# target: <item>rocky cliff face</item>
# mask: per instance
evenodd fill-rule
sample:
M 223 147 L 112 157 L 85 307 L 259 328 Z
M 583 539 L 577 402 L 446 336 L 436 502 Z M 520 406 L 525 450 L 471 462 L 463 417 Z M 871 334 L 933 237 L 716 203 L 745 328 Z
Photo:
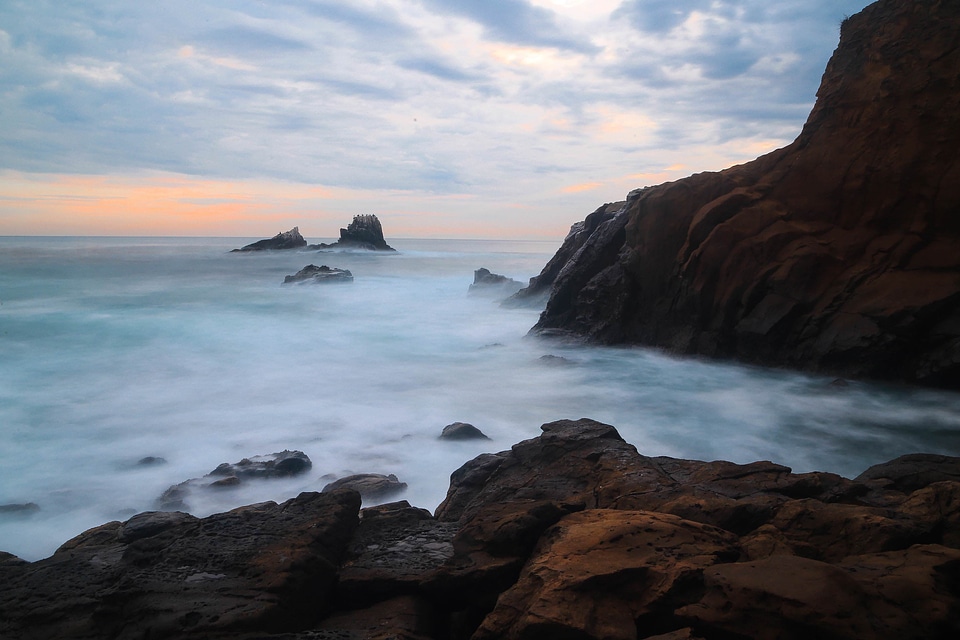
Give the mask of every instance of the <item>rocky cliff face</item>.
M 552 284 L 551 296 L 534 331 L 571 334 L 606 343 L 641 343 L 678 352 L 737 358 L 751 362 L 960 388 L 960 73 L 960 3 L 949 1 L 880 0 L 844 22 L 838 47 L 826 69 L 815 107 L 796 142 L 747 164 L 633 192 L 626 203 L 597 223 L 586 239 L 573 232 L 558 254 L 563 264 L 542 275 L 536 285 Z

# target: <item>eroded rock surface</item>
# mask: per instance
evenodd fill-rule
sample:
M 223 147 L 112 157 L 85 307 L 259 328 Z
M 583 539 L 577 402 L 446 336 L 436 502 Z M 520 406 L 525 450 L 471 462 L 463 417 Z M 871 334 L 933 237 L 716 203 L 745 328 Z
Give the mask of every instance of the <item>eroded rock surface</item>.
M 340 239 L 334 243 L 323 243 L 308 246 L 309 249 L 324 250 L 335 249 L 380 251 L 391 252 L 396 251 L 386 243 L 380 222 L 376 215 L 356 215 L 346 229 L 340 228 Z
M 814 108 L 795 143 L 752 162 L 717 173 L 704 173 L 632 193 L 624 205 L 605 205 L 577 225 L 542 274 L 515 299 L 540 296 L 548 282 L 552 293 L 535 331 L 571 335 L 605 343 L 640 343 L 683 353 L 736 358 L 752 362 L 960 388 L 960 98 L 960 4 L 951 1 L 911 2 L 880 0 L 843 22 L 840 43 L 826 69 Z

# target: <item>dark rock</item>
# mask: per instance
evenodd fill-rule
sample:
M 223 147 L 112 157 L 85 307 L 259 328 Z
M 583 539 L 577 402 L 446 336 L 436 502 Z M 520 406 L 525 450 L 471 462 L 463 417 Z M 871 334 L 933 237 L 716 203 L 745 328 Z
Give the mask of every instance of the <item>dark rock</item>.
M 267 478 L 286 477 L 303 474 L 312 468 L 312 462 L 303 452 L 285 450 L 281 452 L 249 458 L 245 458 L 236 463 L 222 463 L 207 475 L 212 476 L 235 476 L 242 479 L 255 478 Z
M 311 628 L 330 608 L 340 559 L 357 524 L 359 498 L 355 492 L 305 493 L 280 505 L 271 502 L 246 507 L 200 519 L 180 514 L 142 514 L 123 524 L 113 523 L 99 533 L 64 547 L 48 559 L 28 564 L 0 564 L 0 636 L 6 639 L 37 638 L 199 638 L 238 637 L 242 631 L 258 631 L 263 635 Z
M 604 205 L 573 230 L 553 260 L 523 296 L 536 296 L 551 282 L 551 294 L 534 332 L 571 335 L 598 342 L 647 344 L 672 351 L 829 372 L 846 377 L 878 377 L 960 389 L 960 238 L 960 163 L 960 85 L 955 71 L 960 65 L 956 34 L 960 28 L 960 5 L 952 2 L 915 3 L 880 0 L 844 22 L 839 45 L 826 69 L 814 108 L 796 142 L 753 161 L 718 173 L 703 173 L 633 193 L 622 207 Z
M 539 357 L 538 361 L 542 364 L 553 366 L 567 366 L 575 363 L 567 358 L 550 354 Z
M 164 458 L 160 457 L 152 456 L 146 456 L 137 461 L 137 466 L 145 467 L 146 466 L 156 466 L 166 464 L 167 462 Z
M 393 474 L 386 475 L 380 474 L 367 473 L 365 474 L 355 474 L 341 478 L 325 485 L 321 491 L 326 492 L 347 488 L 358 492 L 366 500 L 379 500 L 399 493 L 407 489 L 407 484 L 402 482 Z
M 307 243 L 300 233 L 298 227 L 295 227 L 288 231 L 279 233 L 272 238 L 258 241 L 245 246 L 239 249 L 232 250 L 232 252 L 244 252 L 270 250 L 285 250 L 306 247 Z
M 523 287 L 522 283 L 502 275 L 492 273 L 487 268 L 481 268 L 474 271 L 474 281 L 470 286 L 468 290 L 468 294 L 475 295 L 501 296 L 505 297 L 513 295 Z
M 342 283 L 353 282 L 353 275 L 349 270 L 334 268 L 323 265 L 318 267 L 312 264 L 306 266 L 294 275 L 289 275 L 285 277 L 283 284 L 310 282 L 311 283 Z
M 385 242 L 381 224 L 376 215 L 356 215 L 346 229 L 340 228 L 340 238 L 337 242 L 328 244 L 324 243 L 308 246 L 309 249 L 319 250 L 336 249 L 382 251 L 391 252 L 396 251 Z
M 855 479 L 859 482 L 868 483 L 908 493 L 940 481 L 960 481 L 960 458 L 930 454 L 907 454 L 890 461 L 870 467 Z
M 468 423 L 459 422 L 455 422 L 444 427 L 439 437 L 442 439 L 453 440 L 486 439 L 490 439 L 484 433 L 473 425 Z

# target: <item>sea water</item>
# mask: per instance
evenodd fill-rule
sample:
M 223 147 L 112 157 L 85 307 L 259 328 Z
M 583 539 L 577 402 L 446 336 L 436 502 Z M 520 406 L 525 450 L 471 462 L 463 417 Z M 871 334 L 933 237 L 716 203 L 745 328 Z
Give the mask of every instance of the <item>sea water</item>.
M 540 310 L 502 308 L 490 297 L 467 295 L 476 268 L 484 267 L 524 282 L 540 271 L 560 242 L 393 240 L 398 253 L 228 252 L 254 239 L 112 238 L 26 238 L 0 237 L 0 505 L 35 503 L 39 510 L 0 513 L 0 549 L 33 561 L 50 554 L 66 540 L 88 528 L 155 507 L 155 500 L 170 486 L 208 473 L 221 463 L 290 449 L 304 451 L 314 463 L 309 473 L 294 478 L 249 482 L 238 488 L 188 496 L 189 511 L 200 516 L 263 500 L 281 501 L 350 473 L 394 474 L 409 487 L 400 497 L 432 511 L 444 497 L 451 472 L 480 453 L 500 451 L 539 433 L 542 422 L 586 416 L 612 424 L 644 454 L 740 462 L 767 459 L 804 471 L 825 470 L 853 477 L 872 464 L 914 451 L 960 454 L 960 396 L 946 392 L 852 382 L 842 387 L 826 377 L 674 357 L 650 349 L 577 346 L 527 336 Z M 351 284 L 281 285 L 284 278 L 310 263 L 352 270 L 356 280 Z M 455 442 L 437 439 L 444 425 L 469 421 L 491 439 Z M 147 456 L 164 459 L 164 464 L 137 464 Z

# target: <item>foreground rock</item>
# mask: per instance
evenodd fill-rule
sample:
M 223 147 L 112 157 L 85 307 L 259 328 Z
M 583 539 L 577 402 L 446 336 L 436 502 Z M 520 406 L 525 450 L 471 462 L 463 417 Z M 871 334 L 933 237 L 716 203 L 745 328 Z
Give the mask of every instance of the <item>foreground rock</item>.
M 232 250 L 232 252 L 245 252 L 271 250 L 285 250 L 306 247 L 307 243 L 300 233 L 298 226 L 292 229 L 278 234 L 272 238 L 258 241 L 245 246 L 241 248 Z
M 332 268 L 325 265 L 319 266 L 311 265 L 306 266 L 295 274 L 286 276 L 282 284 L 301 283 L 344 283 L 353 282 L 354 279 L 352 273 L 348 270 L 336 268 Z
M 469 286 L 468 293 L 471 295 L 479 295 L 505 297 L 511 296 L 519 291 L 524 285 L 520 282 L 499 274 L 494 274 L 485 268 L 481 268 L 474 271 L 474 282 Z
M 325 485 L 321 491 L 326 492 L 342 489 L 350 489 L 359 493 L 364 500 L 380 500 L 401 493 L 407 489 L 407 484 L 401 481 L 393 474 L 361 473 L 363 474 L 355 474 L 338 479 Z
M 606 343 L 640 343 L 691 353 L 859 376 L 903 380 L 960 389 L 960 162 L 960 83 L 955 69 L 960 68 L 960 5 L 956 2 L 910 2 L 880 0 L 842 23 L 840 43 L 825 72 L 815 107 L 795 143 L 746 164 L 717 173 L 705 173 L 632 193 L 626 202 L 603 206 L 573 228 L 560 251 L 517 301 L 553 290 L 535 331 L 579 336 Z
M 960 457 L 911 455 L 871 468 L 854 481 L 829 473 L 796 474 L 770 461 L 739 464 L 643 456 L 609 425 L 582 418 L 544 424 L 541 435 L 499 453 L 480 455 L 452 474 L 448 495 L 434 515 L 401 501 L 360 510 L 360 495 L 346 488 L 302 495 L 283 504 L 263 503 L 200 519 L 184 513 L 149 512 L 93 529 L 64 544 L 51 558 L 29 564 L 0 552 L 0 636 L 7 640 L 34 638 L 209 638 L 280 640 L 331 638 L 491 639 L 782 638 L 882 639 L 956 638 L 960 627 Z
M 328 244 L 324 243 L 309 246 L 310 249 L 322 250 L 327 249 L 363 250 L 392 252 L 396 251 L 386 243 L 380 222 L 376 215 L 356 215 L 346 229 L 340 228 L 340 238 L 337 242 Z

